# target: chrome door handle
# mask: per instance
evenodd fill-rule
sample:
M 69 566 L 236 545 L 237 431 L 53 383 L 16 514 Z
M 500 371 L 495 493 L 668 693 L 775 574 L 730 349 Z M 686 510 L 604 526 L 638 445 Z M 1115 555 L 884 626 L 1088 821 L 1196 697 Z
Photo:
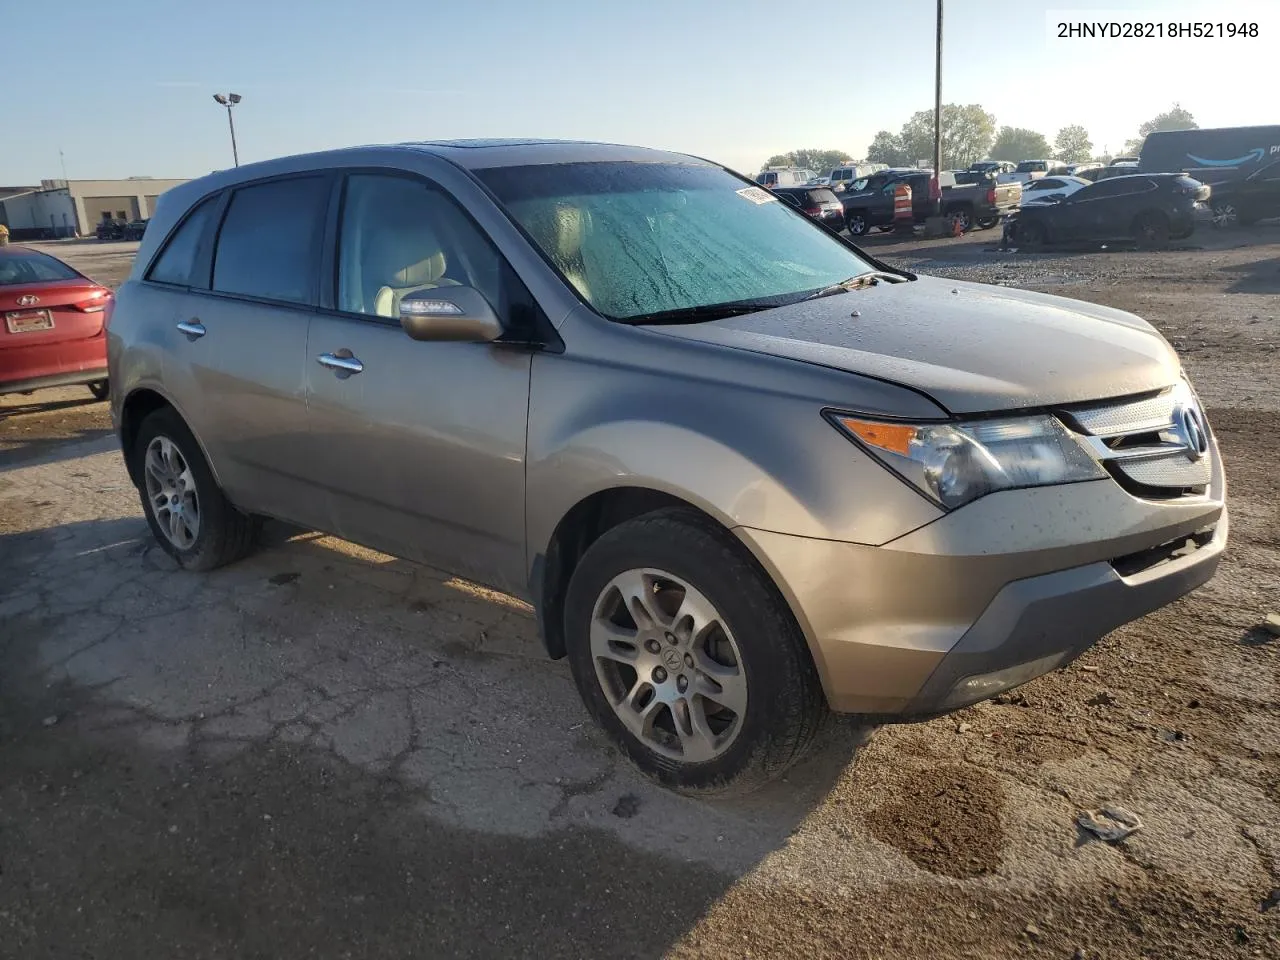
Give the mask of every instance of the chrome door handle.
M 176 325 L 178 330 L 185 334 L 189 340 L 193 341 L 205 335 L 207 331 L 204 325 L 196 318 L 191 318 L 193 320 L 180 322 Z
M 364 368 L 362 362 L 353 356 L 343 356 L 331 353 L 326 353 L 318 356 L 316 361 L 323 366 L 332 370 L 340 377 L 348 376 L 362 372 Z

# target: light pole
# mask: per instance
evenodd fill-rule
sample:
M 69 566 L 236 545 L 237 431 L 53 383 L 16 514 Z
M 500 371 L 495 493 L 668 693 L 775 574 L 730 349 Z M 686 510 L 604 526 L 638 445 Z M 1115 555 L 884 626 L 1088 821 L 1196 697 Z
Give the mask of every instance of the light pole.
M 943 0 L 937 0 L 936 47 L 935 78 L 934 153 L 934 170 L 935 176 L 939 176 L 942 171 L 942 78 L 943 20 Z
M 238 168 L 238 153 L 235 136 L 234 124 L 232 116 L 232 107 L 240 102 L 242 98 L 239 94 L 233 93 L 224 94 L 218 93 L 213 95 L 215 101 L 226 108 L 233 152 L 234 163 Z

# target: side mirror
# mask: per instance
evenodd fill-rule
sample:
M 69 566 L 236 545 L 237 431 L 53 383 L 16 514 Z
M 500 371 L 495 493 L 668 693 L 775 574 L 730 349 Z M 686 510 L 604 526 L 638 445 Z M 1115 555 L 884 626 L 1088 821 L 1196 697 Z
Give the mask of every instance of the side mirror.
M 415 291 L 404 296 L 401 300 L 399 310 L 401 326 L 413 340 L 423 341 L 491 342 L 503 334 L 501 322 L 485 297 L 476 289 L 466 286 L 446 286 Z

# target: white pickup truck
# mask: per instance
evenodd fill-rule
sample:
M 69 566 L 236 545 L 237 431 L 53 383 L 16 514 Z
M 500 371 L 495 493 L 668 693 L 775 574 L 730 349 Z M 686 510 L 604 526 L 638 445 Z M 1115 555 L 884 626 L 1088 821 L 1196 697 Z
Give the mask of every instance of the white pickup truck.
M 1052 172 L 1057 172 L 1057 168 L 1066 166 L 1062 161 L 1054 159 L 1037 159 L 1020 161 L 1013 172 L 1000 174 L 998 180 L 1002 183 L 1013 183 L 1026 184 L 1032 180 L 1040 178 Z

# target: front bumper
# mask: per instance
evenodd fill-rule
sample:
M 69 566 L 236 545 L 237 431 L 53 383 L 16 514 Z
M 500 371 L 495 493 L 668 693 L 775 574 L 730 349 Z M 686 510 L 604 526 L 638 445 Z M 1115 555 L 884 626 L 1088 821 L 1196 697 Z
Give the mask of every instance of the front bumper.
M 798 537 L 747 528 L 735 530 L 777 582 L 805 632 L 832 709 L 841 712 L 908 718 L 948 711 L 982 700 L 1068 663 L 1110 631 L 1186 594 L 1214 576 L 1228 536 L 1225 485 L 1216 448 L 1214 478 L 1206 495 L 1159 502 L 1136 499 L 1111 480 L 994 493 L 890 543 L 876 546 Z M 1194 549 L 1174 550 L 1193 537 Z

